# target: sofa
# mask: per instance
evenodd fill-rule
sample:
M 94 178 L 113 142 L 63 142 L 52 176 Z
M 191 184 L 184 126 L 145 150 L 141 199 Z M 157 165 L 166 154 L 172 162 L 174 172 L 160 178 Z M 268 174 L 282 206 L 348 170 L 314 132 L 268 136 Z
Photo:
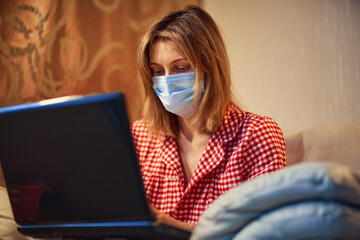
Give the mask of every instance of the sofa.
M 360 170 L 360 123 L 352 123 L 350 124 L 332 124 L 316 126 L 302 131 L 296 131 L 288 132 L 284 134 L 286 145 L 287 166 L 289 166 L 304 162 L 329 162 L 336 163 L 348 166 L 354 169 Z
M 17 226 L 14 221 L 12 211 L 11 211 L 9 199 L 5 188 L 2 186 L 0 186 L 0 239 L 3 240 L 26 240 L 26 238 L 17 231 Z
M 190 240 L 223 240 L 228 239 L 245 240 L 330 239 L 360 239 L 360 124 L 337 124 L 314 127 L 303 131 L 285 134 L 287 162 L 287 168 L 246 182 L 232 189 L 214 201 L 201 217 L 192 235 Z
M 215 201 L 200 220 L 191 239 L 237 239 L 242 239 L 246 236 L 247 240 L 256 239 L 287 239 L 282 236 L 272 236 L 250 235 L 259 232 L 272 231 L 265 227 L 268 221 L 272 222 L 276 219 L 287 217 L 291 219 L 294 215 L 293 210 L 289 209 L 289 202 L 294 203 L 298 214 L 307 213 L 306 218 L 317 212 L 338 213 L 332 218 L 335 219 L 343 213 L 353 216 L 339 223 L 341 230 L 346 232 L 353 231 L 359 222 L 357 209 L 357 205 L 360 200 L 360 176 L 360 123 L 353 123 L 349 124 L 336 124 L 316 126 L 300 131 L 287 132 L 284 134 L 286 145 L 287 169 L 265 176 L 249 181 L 235 188 Z M 13 219 L 5 187 L 0 187 L 0 240 L 27 239 L 16 231 L 17 226 Z M 243 192 L 252 193 L 257 188 L 261 193 L 264 182 L 268 184 L 267 187 L 278 186 L 282 183 L 289 183 L 284 185 L 278 196 L 253 194 L 252 197 L 258 197 L 244 205 L 238 201 L 233 210 L 222 207 L 232 197 L 238 200 Z M 215 226 L 224 223 L 226 229 L 228 219 L 230 222 L 243 221 L 244 226 L 255 224 L 251 230 L 245 230 L 241 224 L 237 224 L 233 229 L 231 234 L 221 235 Z M 336 191 L 324 193 L 327 198 L 324 206 L 324 197 L 315 190 L 324 186 L 319 183 L 333 183 L 333 185 L 325 185 L 329 188 L 338 186 L 342 189 L 342 184 L 350 184 L 345 195 Z M 305 172 L 309 175 L 298 174 L 295 183 L 309 176 L 307 184 L 311 187 L 302 191 L 291 192 L 292 186 L 291 179 L 299 172 Z M 273 212 L 270 217 L 265 214 L 275 207 L 280 212 Z M 329 178 L 330 172 L 337 172 L 338 179 Z M 291 225 L 302 232 L 301 226 L 310 228 L 306 225 Z M 355 209 L 342 208 L 343 201 Z M 254 205 L 257 201 L 259 207 L 255 212 L 256 216 L 254 217 Z M 316 198 L 306 199 L 304 196 L 316 196 Z M 225 218 L 214 218 L 214 214 Z M 347 198 L 356 199 L 349 203 Z M 239 215 L 243 215 L 243 219 L 239 221 Z M 271 185 L 269 179 L 275 183 L 280 183 Z M 320 185 L 311 185 L 318 182 Z M 330 226 L 325 224 L 322 228 Z M 268 197 L 273 197 L 271 202 Z M 0 184 L 3 177 L 0 176 Z M 261 231 L 255 231 L 260 227 Z M 346 176 L 351 177 L 350 181 Z M 313 230 L 319 231 L 319 228 Z M 343 239 L 351 239 L 351 237 Z

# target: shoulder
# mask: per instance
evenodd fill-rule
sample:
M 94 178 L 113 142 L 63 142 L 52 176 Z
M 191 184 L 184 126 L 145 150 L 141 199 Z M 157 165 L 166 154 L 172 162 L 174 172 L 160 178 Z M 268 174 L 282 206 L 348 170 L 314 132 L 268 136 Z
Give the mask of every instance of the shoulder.
M 275 120 L 269 117 L 245 111 L 241 109 L 235 105 L 231 105 L 228 109 L 225 117 L 223 126 L 221 130 L 222 135 L 225 140 L 240 140 L 244 145 L 246 141 L 248 143 L 245 145 L 251 144 L 268 143 L 272 142 L 283 146 L 285 145 L 284 141 L 283 134 L 279 126 Z
M 243 127 L 243 138 L 242 138 L 244 162 L 245 168 L 244 166 L 245 179 L 251 179 L 260 175 L 274 171 L 285 167 L 286 165 L 285 143 L 282 131 L 274 119 L 269 117 L 247 112 Z
M 282 137 L 282 133 L 279 126 L 272 118 L 249 112 L 243 110 L 236 105 L 232 104 L 228 108 L 224 117 L 224 120 L 219 132 L 225 142 L 234 139 L 249 139 L 253 135 L 263 134 L 265 135 L 270 133 L 278 135 Z
M 141 119 L 136 121 L 131 124 L 131 131 L 133 135 L 133 137 L 138 136 L 143 136 L 148 135 L 148 123 Z
M 274 150 L 274 147 L 278 151 L 280 150 L 281 152 L 285 151 L 285 143 L 282 131 L 281 129 L 275 120 L 269 117 L 248 112 L 247 112 L 242 128 L 242 134 L 243 138 L 247 143 L 248 146 L 253 149 L 257 148 L 258 149 L 269 149 Z
M 255 134 L 256 133 L 260 134 L 263 133 L 267 133 L 278 134 L 282 136 L 282 132 L 279 126 L 275 120 L 269 117 L 249 112 L 246 112 L 246 115 L 244 123 L 244 128 L 248 129 L 250 131 Z
M 141 119 L 134 122 L 131 126 L 131 130 L 132 136 L 134 143 L 136 146 L 140 144 L 141 145 L 145 144 L 151 140 L 149 136 L 149 128 L 147 122 Z
M 147 144 L 151 142 L 157 142 L 162 139 L 163 139 L 163 134 L 159 133 L 158 135 L 150 135 L 149 130 L 149 126 L 148 122 L 142 119 L 136 121 L 131 124 L 131 131 L 134 143 L 136 144 L 134 145 L 140 145 Z
M 277 124 L 275 120 L 269 117 L 247 112 L 243 128 L 246 133 L 245 135 L 247 150 L 251 152 L 251 156 L 260 154 L 268 157 L 274 155 L 274 158 L 281 162 L 281 164 L 285 166 L 285 143 L 282 131 L 278 124 Z

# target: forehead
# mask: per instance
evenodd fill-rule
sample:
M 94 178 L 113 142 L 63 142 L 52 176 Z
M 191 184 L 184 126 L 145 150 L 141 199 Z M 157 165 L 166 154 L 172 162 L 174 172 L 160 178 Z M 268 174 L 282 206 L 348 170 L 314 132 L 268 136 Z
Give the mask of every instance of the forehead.
M 152 62 L 163 61 L 175 59 L 180 58 L 186 58 L 186 56 L 182 50 L 180 48 L 174 41 L 166 39 L 160 39 L 155 42 L 155 43 L 150 49 L 149 55 L 151 63 Z

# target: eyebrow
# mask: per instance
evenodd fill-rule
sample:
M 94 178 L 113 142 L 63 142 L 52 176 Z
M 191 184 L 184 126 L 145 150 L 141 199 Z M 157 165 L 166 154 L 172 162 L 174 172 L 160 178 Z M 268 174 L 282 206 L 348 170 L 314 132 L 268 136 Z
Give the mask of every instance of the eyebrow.
M 184 60 L 189 60 L 186 58 L 179 58 L 174 60 L 170 63 L 174 63 Z M 150 62 L 150 65 L 161 65 L 155 62 Z

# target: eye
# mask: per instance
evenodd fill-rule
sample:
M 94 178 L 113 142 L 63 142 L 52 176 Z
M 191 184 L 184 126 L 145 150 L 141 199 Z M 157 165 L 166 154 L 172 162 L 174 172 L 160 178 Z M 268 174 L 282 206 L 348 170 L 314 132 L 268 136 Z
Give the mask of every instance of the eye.
M 159 68 L 156 68 L 152 69 L 152 75 L 155 76 L 160 76 L 165 74 L 163 69 Z
M 187 72 L 191 69 L 190 65 L 180 65 L 176 66 L 174 71 L 177 73 L 183 73 Z

